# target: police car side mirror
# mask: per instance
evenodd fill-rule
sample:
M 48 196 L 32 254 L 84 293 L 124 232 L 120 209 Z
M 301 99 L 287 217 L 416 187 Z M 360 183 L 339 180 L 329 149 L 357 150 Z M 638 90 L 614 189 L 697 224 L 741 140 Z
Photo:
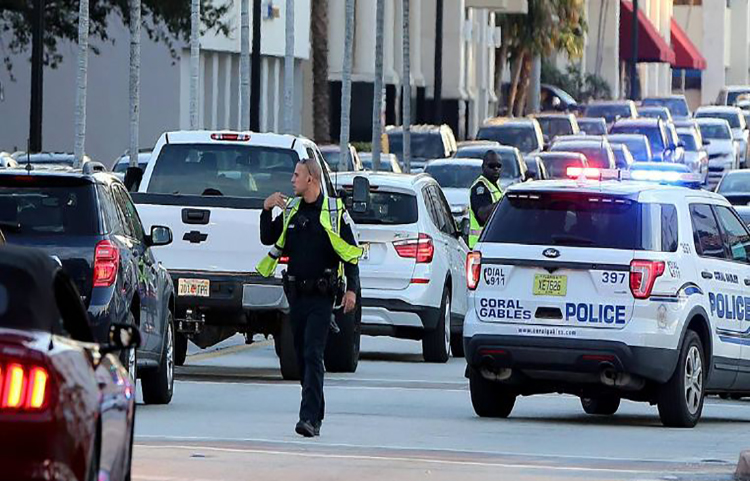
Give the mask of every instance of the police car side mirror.
M 357 176 L 353 179 L 352 198 L 352 210 L 356 213 L 363 213 L 367 211 L 370 201 L 370 184 L 368 178 L 361 176 Z

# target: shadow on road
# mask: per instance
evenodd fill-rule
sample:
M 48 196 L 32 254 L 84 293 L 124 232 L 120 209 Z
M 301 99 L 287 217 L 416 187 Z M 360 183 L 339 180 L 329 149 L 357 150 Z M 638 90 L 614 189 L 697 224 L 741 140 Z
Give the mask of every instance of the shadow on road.
M 425 363 L 422 355 L 405 353 L 387 352 L 360 352 L 360 361 L 387 362 L 421 363 Z
M 584 414 L 564 417 L 560 416 L 525 416 L 511 417 L 497 422 L 514 423 L 543 424 L 548 425 L 551 421 L 558 425 L 581 426 L 588 425 L 592 426 L 615 427 L 627 429 L 648 427 L 653 428 L 665 429 L 659 419 L 657 412 L 652 415 L 628 415 L 596 416 Z M 714 425 L 719 426 L 725 424 L 750 423 L 750 418 L 724 416 L 718 417 L 707 417 L 703 416 L 700 420 L 696 429 L 706 425 Z

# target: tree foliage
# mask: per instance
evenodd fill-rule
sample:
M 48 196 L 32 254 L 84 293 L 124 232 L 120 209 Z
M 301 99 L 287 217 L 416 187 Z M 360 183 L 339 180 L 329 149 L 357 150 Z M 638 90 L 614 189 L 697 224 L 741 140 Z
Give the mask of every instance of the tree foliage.
M 177 56 L 175 42 L 189 39 L 190 31 L 190 0 L 142 0 L 143 29 L 151 40 L 166 44 L 173 57 Z M 7 70 L 12 74 L 13 65 L 10 56 L 24 53 L 30 49 L 31 43 L 33 11 L 34 0 L 0 0 L 0 51 Z M 61 41 L 77 42 L 78 28 L 78 0 L 45 0 L 44 64 L 52 68 L 56 68 L 63 58 L 58 46 Z M 116 15 L 129 27 L 130 15 L 129 0 L 90 0 L 90 34 L 93 39 L 114 43 L 108 32 L 109 23 Z M 214 0 L 201 0 L 202 24 L 207 31 L 229 34 L 229 28 L 222 18 L 232 7 L 232 2 L 219 6 L 214 5 Z M 98 55 L 99 50 L 93 43 L 90 49 Z
M 590 100 L 611 99 L 612 95 L 611 89 L 606 80 L 599 76 L 591 73 L 582 73 L 580 68 L 574 64 L 568 65 L 566 71 L 562 72 L 549 62 L 543 62 L 541 76 L 542 83 L 547 83 L 559 87 L 567 92 L 579 102 L 585 103 Z

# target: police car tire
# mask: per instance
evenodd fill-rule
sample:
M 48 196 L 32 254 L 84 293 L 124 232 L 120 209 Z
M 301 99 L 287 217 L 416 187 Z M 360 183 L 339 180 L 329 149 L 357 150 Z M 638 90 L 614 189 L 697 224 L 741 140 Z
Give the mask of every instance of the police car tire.
M 438 322 L 434 330 L 426 331 L 422 341 L 423 357 L 426 362 L 433 363 L 446 363 L 450 356 L 450 341 L 446 342 L 446 311 L 450 309 L 450 305 L 451 299 L 450 290 L 446 287 L 443 292 L 439 315 Z
M 469 379 L 471 400 L 473 408 L 476 414 L 481 417 L 496 418 L 507 418 L 510 414 L 514 406 L 516 398 L 516 394 L 499 383 L 485 379 L 477 369 L 470 368 Z
M 176 366 L 183 366 L 186 360 L 187 353 L 188 341 L 187 335 L 179 332 L 175 334 L 175 362 L 174 360 Z
M 167 331 L 161 357 L 158 368 L 155 370 L 144 371 L 141 376 L 141 380 L 143 399 L 145 404 L 165 405 L 170 403 L 173 395 L 174 383 L 174 360 L 175 332 L 172 312 L 167 310 Z M 167 373 L 170 368 L 169 363 L 171 363 L 172 374 Z
M 617 411 L 620 405 L 621 400 L 619 396 L 604 395 L 603 396 L 591 397 L 586 398 L 581 396 L 581 403 L 584 410 L 587 414 L 594 415 L 614 415 Z
M 324 357 L 324 362 L 327 372 L 352 373 L 356 372 L 360 355 L 361 333 L 361 317 L 362 315 L 360 294 L 358 292 L 356 308 L 352 313 L 344 314 L 340 310 L 336 312 L 335 320 L 341 332 L 335 333 L 329 331 L 327 341 Z
M 657 404 L 660 417 L 663 425 L 667 427 L 677 427 L 690 428 L 696 425 L 701 415 L 705 396 L 705 390 L 706 364 L 702 344 L 698 334 L 688 329 L 683 340 L 676 369 L 669 381 L 659 388 Z M 698 406 L 695 413 L 691 413 L 687 405 L 685 389 L 685 381 L 688 356 L 693 348 L 697 349 L 701 365 L 701 391 Z
M 297 358 L 294 346 L 293 332 L 290 317 L 286 315 L 281 318 L 278 334 L 274 336 L 275 347 L 279 356 L 281 373 L 284 380 L 298 381 L 300 378 L 299 366 L 297 362 Z

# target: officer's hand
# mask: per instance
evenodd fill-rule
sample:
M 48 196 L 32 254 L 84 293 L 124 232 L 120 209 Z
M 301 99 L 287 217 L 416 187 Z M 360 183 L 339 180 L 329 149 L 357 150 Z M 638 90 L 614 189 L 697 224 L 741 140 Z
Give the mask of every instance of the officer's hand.
M 348 313 L 354 310 L 356 306 L 356 293 L 352 291 L 347 291 L 344 296 L 343 301 L 343 309 L 344 313 Z
M 287 198 L 283 193 L 277 192 L 267 198 L 264 202 L 264 210 L 270 210 L 274 207 L 278 207 L 285 210 Z

